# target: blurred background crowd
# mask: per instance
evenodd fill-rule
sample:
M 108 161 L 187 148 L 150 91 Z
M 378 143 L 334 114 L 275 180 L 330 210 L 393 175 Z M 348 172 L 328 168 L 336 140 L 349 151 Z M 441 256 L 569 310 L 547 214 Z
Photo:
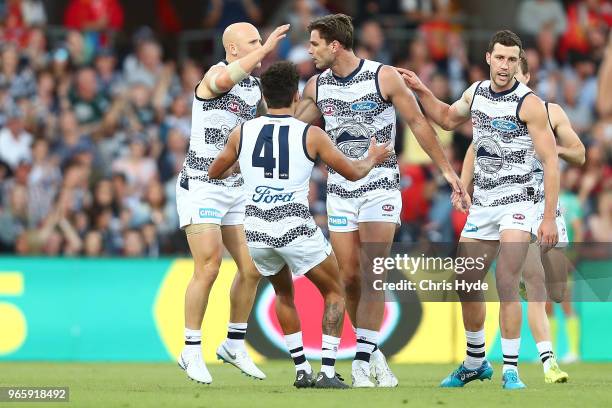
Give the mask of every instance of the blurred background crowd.
M 474 11 L 474 6 L 489 4 L 488 15 L 504 11 L 490 9 L 493 2 L 433 0 L 327 1 L 323 0 L 269 1 L 262 0 L 154 1 L 141 13 L 150 16 L 143 26 L 139 12 L 145 3 L 125 0 L 68 0 L 64 1 L 0 0 L 0 252 L 39 255 L 98 256 L 154 256 L 188 253 L 184 235 L 179 229 L 175 203 L 175 183 L 189 145 L 192 100 L 195 86 L 209 66 L 223 57 L 218 32 L 234 21 L 250 21 L 259 27 L 264 39 L 273 27 L 286 21 L 292 24 L 291 33 L 278 50 L 265 61 L 263 69 L 279 58 L 296 62 L 303 83 L 316 72 L 307 51 L 307 25 L 313 17 L 342 11 L 355 17 L 356 35 L 355 51 L 361 57 L 408 68 L 416 72 L 439 98 L 452 104 L 472 82 L 489 78 L 484 56 L 487 39 L 496 29 L 511 28 L 521 35 L 530 65 L 531 87 L 542 99 L 561 104 L 586 147 L 586 164 L 581 168 L 563 166 L 561 200 L 573 241 L 612 242 L 612 112 L 602 108 L 598 76 L 606 51 L 612 57 L 612 41 L 608 41 L 612 17 L 612 2 L 605 0 L 523 0 L 515 4 L 505 26 L 486 24 Z M 466 217 L 451 208 L 449 188 L 416 141 L 413 133 L 399 121 L 395 148 L 401 160 L 403 209 L 396 241 L 454 242 Z M 473 132 L 469 121 L 453 132 L 435 128 L 459 174 Z M 317 164 L 310 187 L 311 209 L 321 227 L 326 231 L 325 192 L 326 168 Z

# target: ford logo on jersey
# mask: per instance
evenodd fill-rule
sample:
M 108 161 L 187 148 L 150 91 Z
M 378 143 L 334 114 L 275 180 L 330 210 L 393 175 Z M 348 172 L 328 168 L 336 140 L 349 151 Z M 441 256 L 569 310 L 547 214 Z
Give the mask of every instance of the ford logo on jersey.
M 507 132 L 512 132 L 518 129 L 518 125 L 510 121 L 502 119 L 495 119 L 491 121 L 491 125 L 496 129 Z
M 262 202 L 265 203 L 290 202 L 294 200 L 294 192 L 286 193 L 281 193 L 285 188 L 276 188 L 268 186 L 257 186 L 255 189 L 255 193 L 252 197 L 252 201 L 256 203 Z
M 370 111 L 375 109 L 379 106 L 376 102 L 370 101 L 358 101 L 360 102 L 355 102 L 351 105 L 350 109 L 353 111 L 360 112 L 365 112 Z

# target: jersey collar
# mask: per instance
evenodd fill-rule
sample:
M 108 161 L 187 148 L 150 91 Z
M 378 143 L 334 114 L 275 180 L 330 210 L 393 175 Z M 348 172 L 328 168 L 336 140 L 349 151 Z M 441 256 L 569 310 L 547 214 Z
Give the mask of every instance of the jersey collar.
M 362 57 L 358 66 L 355 70 L 345 77 L 341 77 L 336 75 L 332 72 L 333 77 L 338 81 L 342 83 L 348 82 L 356 76 L 362 68 L 365 61 Z

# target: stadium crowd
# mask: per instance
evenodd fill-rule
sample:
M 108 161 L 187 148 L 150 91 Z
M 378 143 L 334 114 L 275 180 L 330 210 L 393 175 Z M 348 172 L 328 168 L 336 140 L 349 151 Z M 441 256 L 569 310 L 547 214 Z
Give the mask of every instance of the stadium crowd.
M 0 8 L 0 252 L 24 255 L 113 256 L 155 256 L 188 252 L 183 234 L 179 229 L 175 203 L 175 182 L 188 149 L 193 92 L 205 69 L 198 56 L 180 61 L 165 58 L 162 43 L 152 30 L 142 29 L 135 32 L 130 53 L 115 52 L 114 34 L 122 29 L 124 15 L 120 0 L 70 1 L 64 16 L 65 33 L 60 40 L 49 38 L 43 0 L 2 0 Z M 606 0 L 555 1 L 551 0 L 525 0 L 519 5 L 514 29 L 522 35 L 531 73 L 530 87 L 544 100 L 561 104 L 587 149 L 585 165 L 581 168 L 563 166 L 562 177 L 562 202 L 573 241 L 612 242 L 612 117 L 598 112 L 598 71 L 606 53 L 612 58 L 612 40 L 607 40 L 612 22 L 612 4 Z M 358 56 L 414 70 L 439 98 L 452 103 L 470 83 L 489 77 L 483 54 L 471 58 L 465 33 L 471 28 L 453 0 L 405 1 L 364 1 L 356 19 Z M 408 128 L 399 121 L 395 148 L 401 159 L 403 209 L 396 241 L 454 242 L 462 227 L 466 216 L 451 209 L 450 190 Z M 277 59 L 288 59 L 296 63 L 303 83 L 316 72 L 307 51 L 307 25 L 312 17 L 342 10 L 328 9 L 324 0 L 297 0 L 290 3 L 284 19 L 292 24 L 291 34 L 277 53 L 266 60 L 263 69 Z M 205 26 L 221 28 L 237 20 L 252 21 L 262 27 L 266 22 L 256 0 L 245 0 L 225 8 L 223 0 L 214 0 L 203 12 Z M 458 173 L 471 138 L 470 122 L 453 132 L 436 129 Z M 321 227 L 326 231 L 325 190 L 326 168 L 317 165 L 311 186 L 311 209 Z M 385 34 L 400 27 L 416 34 L 411 41 L 391 41 Z

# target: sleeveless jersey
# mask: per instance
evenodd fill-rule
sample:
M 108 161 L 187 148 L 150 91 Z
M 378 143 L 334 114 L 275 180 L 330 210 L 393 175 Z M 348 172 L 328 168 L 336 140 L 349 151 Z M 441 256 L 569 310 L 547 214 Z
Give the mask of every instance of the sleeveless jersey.
M 244 226 L 248 246 L 259 248 L 276 248 L 294 244 L 314 235 L 317 230 L 316 224 L 310 213 L 308 199 L 310 178 L 314 161 L 307 155 L 305 138 L 309 125 L 288 115 L 273 115 L 269 114 L 246 122 L 242 126 L 238 161 L 244 178 L 244 190 L 246 201 Z
M 229 92 L 210 99 L 203 99 L 195 95 L 192 106 L 192 120 L 189 150 L 180 177 L 182 182 L 189 178 L 217 185 L 229 187 L 237 187 L 243 184 L 242 176 L 236 173 L 224 180 L 213 180 L 208 178 L 207 171 L 212 162 L 223 148 L 231 131 L 237 126 L 248 120 L 255 118 L 257 107 L 260 102 L 262 95 L 258 80 L 254 76 L 250 76 L 234 86 Z M 228 64 L 223 60 L 216 66 L 222 66 Z
M 538 202 L 539 183 L 534 174 L 535 153 L 533 143 L 525 123 L 519 119 L 518 113 L 525 97 L 532 92 L 527 86 L 517 81 L 511 89 L 497 93 L 490 88 L 490 81 L 486 80 L 477 85 L 472 101 L 471 114 L 473 129 L 473 144 L 475 151 L 474 186 L 474 205 L 490 207 L 528 201 Z
M 383 64 L 368 60 L 362 59 L 357 69 L 347 77 L 341 78 L 334 75 L 330 69 L 325 70 L 317 79 L 316 103 L 324 118 L 326 131 L 339 149 L 352 161 L 366 157 L 371 136 L 375 136 L 377 143 L 384 143 L 391 140 L 394 145 L 396 130 L 396 118 L 394 106 L 382 97 L 378 81 L 378 75 Z M 394 153 L 389 159 L 373 168 L 367 176 L 357 181 L 349 181 L 328 167 L 329 173 L 327 188 L 328 193 L 343 198 L 358 198 L 370 191 L 399 189 L 399 172 L 396 155 Z

